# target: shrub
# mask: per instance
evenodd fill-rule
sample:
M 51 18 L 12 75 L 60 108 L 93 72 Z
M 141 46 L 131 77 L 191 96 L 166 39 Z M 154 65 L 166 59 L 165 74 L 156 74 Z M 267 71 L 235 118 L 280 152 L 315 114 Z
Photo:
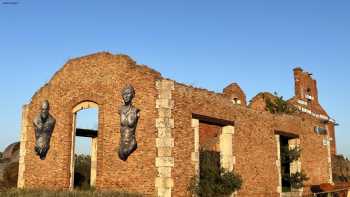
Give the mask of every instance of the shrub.
M 200 150 L 200 174 L 199 181 L 197 183 L 198 177 L 192 178 L 189 188 L 189 190 L 192 194 L 196 194 L 202 197 L 210 197 L 214 196 L 221 197 L 229 195 L 240 188 L 242 184 L 242 180 L 240 176 L 234 172 L 230 172 L 226 171 L 222 168 L 220 168 L 220 153 L 213 151 Z
M 302 171 L 300 172 L 292 173 L 289 178 L 290 179 L 291 187 L 296 189 L 300 189 L 300 188 L 304 187 L 304 181 L 310 180 L 309 179 L 306 174 Z
M 300 172 L 290 173 L 290 163 L 294 161 L 296 161 L 300 158 L 301 150 L 299 147 L 295 147 L 291 149 L 289 149 L 288 145 L 281 147 L 281 161 L 282 165 L 281 167 L 282 181 L 288 183 L 288 187 L 283 188 L 285 192 L 286 191 L 290 191 L 290 187 L 292 188 L 299 189 L 303 187 L 304 185 L 304 181 L 306 181 L 309 179 L 306 174 L 306 173 L 302 171 Z M 287 167 L 288 169 L 285 168 Z

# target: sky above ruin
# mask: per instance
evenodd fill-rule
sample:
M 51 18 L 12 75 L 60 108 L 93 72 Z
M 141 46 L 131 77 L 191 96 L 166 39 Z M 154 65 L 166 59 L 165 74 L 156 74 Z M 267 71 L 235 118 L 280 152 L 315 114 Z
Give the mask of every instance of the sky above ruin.
M 301 1 L 205 1 L 201 0 L 153 1 L 97 1 L 67 0 L 53 1 L 31 0 L 0 0 L 0 65 L 1 69 L 0 86 L 0 123 L 1 127 L 0 150 L 4 149 L 8 144 L 19 140 L 21 112 L 22 105 L 29 102 L 33 94 L 50 79 L 55 72 L 69 59 L 101 51 L 107 51 L 117 54 L 127 54 L 139 64 L 144 64 L 161 72 L 163 76 L 181 82 L 219 92 L 231 82 L 237 82 L 246 93 L 248 102 L 255 94 L 263 91 L 276 92 L 288 99 L 294 95 L 293 68 L 299 66 L 312 73 L 318 84 L 320 103 L 339 124 L 336 128 L 336 136 L 338 153 L 350 156 L 350 123 L 348 113 L 350 109 L 348 102 L 350 98 L 349 88 L 350 60 L 350 1 Z M 94 128 L 96 124 L 96 115 L 94 111 L 81 114 L 81 126 Z M 82 152 L 88 152 L 88 143 L 85 141 L 79 146 Z

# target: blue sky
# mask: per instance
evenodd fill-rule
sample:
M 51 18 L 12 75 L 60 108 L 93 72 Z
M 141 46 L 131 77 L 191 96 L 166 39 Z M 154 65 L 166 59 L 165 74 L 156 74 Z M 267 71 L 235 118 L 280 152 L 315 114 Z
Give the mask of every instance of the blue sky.
M 348 102 L 350 98 L 349 88 L 350 60 L 350 1 L 344 1 L 218 1 L 117 1 L 81 1 L 6 0 L 18 4 L 6 4 L 4 0 L 0 0 L 0 65 L 1 69 L 0 86 L 0 122 L 1 128 L 0 149 L 4 149 L 8 143 L 19 140 L 21 106 L 29 101 L 34 92 L 48 81 L 55 72 L 69 59 L 101 51 L 127 54 L 140 64 L 145 64 L 161 72 L 163 76 L 179 81 L 219 92 L 230 82 L 238 82 L 247 95 L 248 100 L 261 91 L 277 92 L 287 98 L 293 97 L 294 85 L 292 71 L 294 67 L 299 66 L 312 73 L 318 81 L 319 100 L 329 114 L 339 122 L 336 135 L 338 152 L 350 156 L 350 126 L 348 113 L 350 109 Z

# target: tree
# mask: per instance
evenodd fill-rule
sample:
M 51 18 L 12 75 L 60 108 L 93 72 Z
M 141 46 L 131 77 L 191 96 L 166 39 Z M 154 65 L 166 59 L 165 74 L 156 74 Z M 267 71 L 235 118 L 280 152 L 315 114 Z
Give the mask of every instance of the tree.
M 281 162 L 284 163 L 290 163 L 299 159 L 300 158 L 301 150 L 299 147 L 289 148 L 288 146 L 285 146 L 281 147 L 283 155 L 282 153 L 281 158 Z
M 296 112 L 296 108 L 283 99 L 283 96 L 280 96 L 280 98 L 276 92 L 274 93 L 275 97 L 274 99 L 266 98 L 265 102 L 266 104 L 265 110 L 268 111 L 273 114 L 281 114 L 283 113 L 288 114 L 292 114 Z
M 303 187 L 304 187 L 304 181 L 310 180 L 309 179 L 304 171 L 290 173 L 289 169 L 283 169 L 287 166 L 290 167 L 290 163 L 294 162 L 292 161 L 297 161 L 300 157 L 301 150 L 299 147 L 295 147 L 290 149 L 288 146 L 283 146 L 285 147 L 281 147 L 281 159 L 282 167 L 281 165 L 282 180 L 288 182 L 292 188 L 299 189 Z

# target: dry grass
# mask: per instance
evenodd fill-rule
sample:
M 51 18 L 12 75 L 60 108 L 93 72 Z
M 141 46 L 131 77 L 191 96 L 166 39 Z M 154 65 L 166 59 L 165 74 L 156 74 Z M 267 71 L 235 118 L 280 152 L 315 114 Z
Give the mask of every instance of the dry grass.
M 67 191 L 49 191 L 45 190 L 19 189 L 8 189 L 10 190 L 0 191 L 0 197 L 143 197 L 141 196 L 143 195 L 124 192 L 108 191 L 110 192 L 104 191 L 83 190 Z

